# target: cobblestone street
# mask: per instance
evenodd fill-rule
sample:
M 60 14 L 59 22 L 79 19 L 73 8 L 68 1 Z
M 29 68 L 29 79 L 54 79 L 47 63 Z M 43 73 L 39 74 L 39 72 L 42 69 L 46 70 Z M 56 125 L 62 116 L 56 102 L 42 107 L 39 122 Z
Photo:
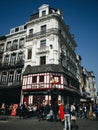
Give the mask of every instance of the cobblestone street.
M 64 126 L 58 121 L 59 122 L 53 122 L 55 121 L 51 122 L 44 120 L 45 121 L 40 121 L 39 123 L 38 119 L 32 118 L 25 119 L 13 118 L 9 118 L 5 120 L 5 119 L 0 120 L 0 130 L 34 130 L 32 129 L 39 130 L 63 130 Z M 79 130 L 98 130 L 98 121 L 92 120 L 79 119 L 78 118 L 77 123 L 79 126 Z

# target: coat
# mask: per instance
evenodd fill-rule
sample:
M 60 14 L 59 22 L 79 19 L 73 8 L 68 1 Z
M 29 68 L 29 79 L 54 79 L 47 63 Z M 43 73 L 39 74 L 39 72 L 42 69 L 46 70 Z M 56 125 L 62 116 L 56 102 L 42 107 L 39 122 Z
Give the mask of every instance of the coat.
M 59 117 L 62 122 L 64 119 L 64 105 L 60 105 L 59 108 Z

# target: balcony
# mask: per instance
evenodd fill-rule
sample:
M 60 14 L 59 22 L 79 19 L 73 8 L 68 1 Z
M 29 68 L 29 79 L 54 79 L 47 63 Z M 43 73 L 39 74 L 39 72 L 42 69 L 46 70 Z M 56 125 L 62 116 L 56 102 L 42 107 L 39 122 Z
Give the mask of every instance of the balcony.
M 37 54 L 49 52 L 49 47 L 48 46 L 44 46 L 44 47 L 37 48 L 36 52 Z
M 12 45 L 11 47 L 11 51 L 17 50 L 18 49 L 18 45 Z
M 5 62 L 0 64 L 0 69 L 7 69 L 16 68 L 20 68 L 24 66 L 24 60 L 16 60 L 18 61 L 9 62 Z
M 27 41 L 32 39 L 36 37 L 36 38 L 39 37 L 51 34 L 58 34 L 59 33 L 59 29 L 55 28 L 51 28 L 53 29 L 47 29 L 46 31 L 42 31 L 32 34 L 26 36 L 26 39 Z
M 7 82 L 1 82 L 0 80 L 0 89 L 3 88 L 7 88 Z
M 18 81 L 14 80 L 16 81 L 6 82 L 0 82 L 0 89 L 5 88 L 16 88 L 22 86 L 22 81 Z
M 17 60 L 15 64 L 15 66 L 19 67 L 23 67 L 24 65 L 24 60 Z
M 0 49 L 0 54 L 3 54 L 4 52 L 4 48 L 2 49 Z

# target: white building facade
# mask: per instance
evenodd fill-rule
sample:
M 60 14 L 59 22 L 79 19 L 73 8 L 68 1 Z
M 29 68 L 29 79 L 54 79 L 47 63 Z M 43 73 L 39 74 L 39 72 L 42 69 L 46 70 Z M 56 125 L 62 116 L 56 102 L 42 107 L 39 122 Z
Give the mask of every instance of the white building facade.
M 39 12 L 31 16 L 29 21 L 26 24 L 27 28 L 26 32 L 27 36 L 26 37 L 26 41 L 24 46 L 25 50 L 25 61 L 23 77 L 22 96 L 21 100 L 22 104 L 25 101 L 29 103 L 33 103 L 34 99 L 38 98 L 39 101 L 39 95 L 43 96 L 42 100 L 47 100 L 51 102 L 51 94 L 46 95 L 49 90 L 51 91 L 55 87 L 59 90 L 61 94 L 59 95 L 58 93 L 58 100 L 66 100 L 68 101 L 72 99 L 72 100 L 76 100 L 79 95 L 79 84 L 76 75 L 77 75 L 76 56 L 75 50 L 76 46 L 73 35 L 69 33 L 69 28 L 64 22 L 61 10 L 56 10 L 49 7 L 49 5 L 43 5 L 39 8 Z M 53 79 L 55 83 L 52 82 Z M 71 96 L 73 97 L 75 98 L 71 98 Z

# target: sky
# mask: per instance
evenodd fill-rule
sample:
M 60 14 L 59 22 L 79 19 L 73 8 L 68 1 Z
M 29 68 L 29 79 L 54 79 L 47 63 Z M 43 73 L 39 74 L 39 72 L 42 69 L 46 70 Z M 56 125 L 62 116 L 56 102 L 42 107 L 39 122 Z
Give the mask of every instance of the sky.
M 69 25 L 71 34 L 74 34 L 76 43 L 77 43 L 76 52 L 78 54 L 82 57 L 82 60 L 81 65 L 89 71 L 93 71 L 94 72 L 96 85 L 98 90 L 98 46 L 98 0 L 1 0 L 0 3 L 0 36 L 9 34 L 11 28 L 13 28 L 24 24 L 28 21 L 31 14 L 38 12 L 38 8 L 43 4 L 49 4 L 50 6 L 51 7 L 56 9 L 60 8 L 63 12 L 64 20 L 67 25 Z

